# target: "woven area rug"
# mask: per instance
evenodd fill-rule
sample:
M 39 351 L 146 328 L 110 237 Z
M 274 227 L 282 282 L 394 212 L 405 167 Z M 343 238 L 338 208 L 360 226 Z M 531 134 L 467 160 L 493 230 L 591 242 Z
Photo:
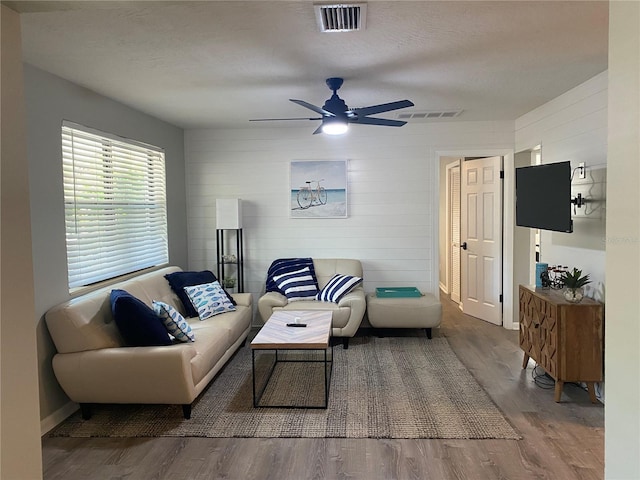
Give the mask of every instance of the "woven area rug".
M 52 431 L 49 436 L 92 437 L 270 437 L 402 438 L 479 439 L 517 439 L 521 438 L 453 352 L 445 338 L 405 337 L 354 337 L 347 350 L 337 345 L 333 350 L 335 355 L 328 409 L 272 408 L 253 408 L 251 351 L 248 345 L 240 349 L 194 404 L 191 420 L 183 420 L 181 406 L 149 405 L 94 405 L 92 419 L 84 422 L 77 412 Z M 262 400 L 272 403 L 282 401 L 322 403 L 324 374 L 322 363 L 285 363 L 275 370 Z M 259 358 L 263 365 L 271 359 L 263 353 Z M 265 370 L 264 366 L 258 369 L 259 374 Z

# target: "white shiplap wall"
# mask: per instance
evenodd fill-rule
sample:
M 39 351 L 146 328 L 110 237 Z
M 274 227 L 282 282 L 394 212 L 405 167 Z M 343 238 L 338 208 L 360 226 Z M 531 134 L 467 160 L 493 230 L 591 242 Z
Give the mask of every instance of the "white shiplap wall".
M 516 151 L 525 150 L 538 144 L 542 145 L 542 163 L 551 163 L 570 160 L 573 168 L 577 167 L 579 162 L 585 162 L 587 167 L 587 179 L 581 180 L 575 175 L 572 184 L 572 195 L 581 192 L 590 202 L 587 209 L 580 209 L 574 217 L 574 233 L 541 232 L 541 261 L 554 265 L 559 264 L 579 268 L 590 274 L 593 281 L 586 294 L 603 301 L 605 260 L 605 191 L 607 155 L 607 72 L 603 72 L 553 100 L 530 112 L 516 120 Z
M 215 203 L 217 198 L 241 198 L 243 202 L 243 218 L 245 247 L 245 290 L 259 295 L 263 290 L 267 267 L 275 258 L 305 256 L 321 258 L 357 258 L 363 262 L 365 290 L 369 292 L 382 285 L 411 285 L 432 293 L 438 292 L 438 151 L 472 149 L 504 149 L 513 147 L 513 122 L 456 122 L 412 124 L 399 128 L 354 126 L 346 136 L 336 137 L 311 134 L 315 126 L 310 123 L 304 128 L 251 128 L 231 130 L 192 130 L 185 133 L 185 147 L 188 215 L 189 269 L 215 268 Z M 289 161 L 294 160 L 348 159 L 348 219 L 290 219 L 289 214 Z

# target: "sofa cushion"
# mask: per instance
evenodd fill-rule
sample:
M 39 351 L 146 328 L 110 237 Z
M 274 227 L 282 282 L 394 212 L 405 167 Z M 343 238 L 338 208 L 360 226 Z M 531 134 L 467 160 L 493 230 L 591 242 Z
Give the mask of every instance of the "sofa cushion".
M 185 287 L 185 291 L 192 304 L 195 309 L 200 320 L 204 320 L 215 315 L 231 311 L 235 311 L 235 307 L 228 298 L 225 292 L 218 281 L 199 285 Z
M 354 288 L 362 283 L 363 279 L 359 277 L 350 275 L 336 274 L 329 281 L 317 295 L 316 300 L 328 301 L 336 303 Z
M 197 339 L 196 343 L 202 339 L 200 334 L 212 329 L 223 328 L 226 335 L 226 344 L 228 348 L 232 345 L 250 328 L 252 315 L 252 308 L 244 306 L 236 306 L 236 311 L 232 312 L 228 312 L 223 315 L 217 315 L 204 321 L 200 321 L 196 319 L 187 319 Z
M 304 268 L 290 272 L 274 276 L 273 278 L 277 286 L 284 294 L 287 298 L 289 302 L 308 300 L 314 299 L 318 293 L 316 282 L 308 266 Z
M 164 325 L 168 332 L 177 340 L 181 342 L 193 342 L 195 337 L 189 324 L 180 313 L 172 306 L 163 302 L 157 301 L 153 301 L 153 311 L 161 318 Z
M 329 282 L 334 275 L 338 273 L 356 276 L 363 278 L 362 263 L 358 260 L 337 258 L 339 259 L 314 259 L 315 274 L 320 290 Z
M 184 306 L 187 317 L 197 317 L 198 314 L 185 291 L 184 288 L 188 286 L 200 285 L 217 281 L 216 277 L 211 271 L 205 270 L 203 271 L 181 271 L 168 274 L 165 277 L 169 283 L 172 289 L 181 300 Z M 235 305 L 235 303 L 230 295 L 225 292 L 225 294 L 230 302 Z
M 265 287 L 266 292 L 277 292 L 284 295 L 284 292 L 279 289 L 274 279 L 274 276 L 279 275 L 301 269 L 301 268 L 308 267 L 315 282 L 317 288 L 317 282 L 314 264 L 312 258 L 288 258 L 284 259 L 278 259 L 273 261 L 267 272 L 266 289 Z
M 172 343 L 167 331 L 158 315 L 143 302 L 124 290 L 118 289 L 111 290 L 110 298 L 111 306 L 114 319 L 119 330 L 126 343 L 130 346 L 148 346 L 171 345 Z
M 191 360 L 191 372 L 193 383 L 197 385 L 211 370 L 222 358 L 229 347 L 229 332 L 224 325 L 219 325 L 214 322 L 196 322 L 199 325 L 194 325 L 194 330 L 197 337 L 195 342 L 187 344 L 194 347 L 197 353 Z

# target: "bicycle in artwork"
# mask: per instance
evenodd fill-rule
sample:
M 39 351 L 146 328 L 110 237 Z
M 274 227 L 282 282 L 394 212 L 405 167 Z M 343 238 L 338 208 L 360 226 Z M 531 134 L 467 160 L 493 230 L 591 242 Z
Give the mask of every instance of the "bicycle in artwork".
M 300 187 L 297 194 L 297 201 L 300 208 L 307 209 L 314 205 L 325 205 L 327 202 L 327 193 L 324 187 L 319 184 L 324 181 L 324 179 L 316 180 L 305 181 L 306 185 Z M 315 182 L 315 188 L 313 185 Z

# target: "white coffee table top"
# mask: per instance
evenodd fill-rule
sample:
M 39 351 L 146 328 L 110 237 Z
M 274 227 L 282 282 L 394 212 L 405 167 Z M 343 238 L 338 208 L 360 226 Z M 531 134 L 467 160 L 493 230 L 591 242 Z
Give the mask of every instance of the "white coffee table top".
M 306 311 L 283 310 L 274 312 L 250 344 L 252 349 L 317 349 L 328 348 L 331 330 L 332 312 L 328 311 Z M 307 324 L 307 327 L 287 327 L 287 323 L 295 323 L 296 317 L 300 318 L 299 323 Z

